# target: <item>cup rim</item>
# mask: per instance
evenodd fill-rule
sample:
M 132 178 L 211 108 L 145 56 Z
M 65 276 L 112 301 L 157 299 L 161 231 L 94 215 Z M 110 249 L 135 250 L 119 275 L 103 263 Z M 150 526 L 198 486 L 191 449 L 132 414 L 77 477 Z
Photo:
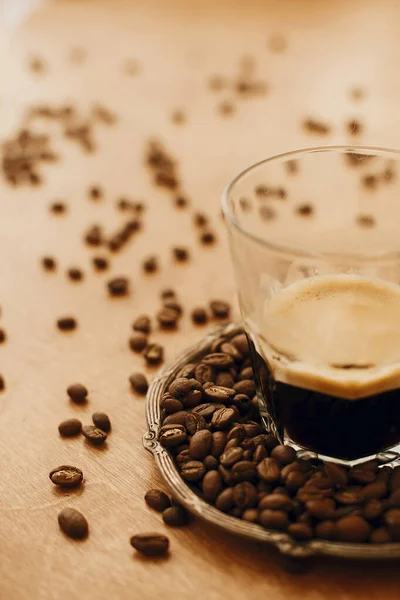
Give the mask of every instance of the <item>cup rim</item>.
M 358 153 L 372 153 L 387 154 L 400 160 L 400 150 L 374 146 L 350 145 L 327 145 L 302 148 L 295 150 L 274 155 L 256 162 L 247 167 L 240 172 L 227 184 L 222 193 L 221 205 L 224 217 L 235 229 L 258 244 L 275 252 L 292 258 L 299 257 L 314 259 L 337 260 L 348 261 L 360 263 L 392 262 L 400 260 L 400 246 L 398 251 L 385 252 L 380 254 L 374 253 L 369 254 L 347 253 L 311 252 L 300 249 L 273 243 L 255 234 L 241 225 L 229 207 L 230 194 L 236 184 L 248 173 L 269 162 L 290 160 L 306 154 L 321 152 L 341 152 L 345 154 Z

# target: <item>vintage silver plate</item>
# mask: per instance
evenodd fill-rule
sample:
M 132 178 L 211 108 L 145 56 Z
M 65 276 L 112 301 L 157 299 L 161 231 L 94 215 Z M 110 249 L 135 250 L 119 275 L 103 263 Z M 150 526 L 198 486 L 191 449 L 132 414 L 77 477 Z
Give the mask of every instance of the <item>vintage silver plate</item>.
M 146 413 L 148 430 L 143 439 L 145 448 L 153 454 L 156 464 L 175 499 L 188 509 L 191 513 L 224 530 L 255 541 L 269 543 L 278 548 L 281 553 L 296 558 L 306 558 L 318 555 L 334 556 L 344 558 L 371 559 L 391 559 L 400 558 L 400 543 L 396 543 L 377 545 L 342 543 L 319 540 L 314 540 L 306 542 L 298 542 L 286 534 L 266 529 L 258 525 L 249 523 L 225 514 L 205 502 L 192 491 L 181 478 L 172 457 L 166 449 L 160 445 L 157 439 L 160 422 L 160 403 L 162 396 L 176 375 L 186 363 L 195 361 L 207 352 L 214 340 L 221 335 L 232 337 L 242 329 L 238 323 L 219 328 L 208 335 L 197 344 L 183 353 L 171 364 L 161 369 L 149 389 L 146 401 Z

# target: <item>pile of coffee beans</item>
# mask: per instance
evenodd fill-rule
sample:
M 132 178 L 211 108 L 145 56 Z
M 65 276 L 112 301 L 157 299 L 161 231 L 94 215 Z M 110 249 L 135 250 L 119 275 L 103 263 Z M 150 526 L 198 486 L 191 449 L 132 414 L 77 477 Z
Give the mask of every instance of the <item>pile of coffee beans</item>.
M 284 531 L 297 540 L 321 539 L 374 544 L 400 541 L 400 467 L 391 468 L 373 460 L 351 468 L 319 460 L 280 443 L 271 433 L 266 433 L 261 426 L 247 338 L 243 332 L 230 339 L 222 337 L 214 342 L 206 355 L 199 362 L 187 364 L 170 385 L 162 400 L 161 425 L 158 438 L 160 443 L 171 452 L 183 479 L 198 495 L 221 511 L 230 515 L 272 530 Z M 158 499 L 163 510 L 170 510 L 162 503 L 163 497 Z M 151 496 L 147 503 L 154 502 Z

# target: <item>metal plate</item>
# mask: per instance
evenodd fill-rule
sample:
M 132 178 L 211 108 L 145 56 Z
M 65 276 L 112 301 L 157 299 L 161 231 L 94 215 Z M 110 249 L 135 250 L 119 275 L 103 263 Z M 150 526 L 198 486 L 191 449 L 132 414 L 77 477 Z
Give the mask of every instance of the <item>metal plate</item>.
M 146 400 L 146 414 L 148 430 L 143 439 L 145 448 L 153 454 L 157 465 L 168 487 L 175 498 L 193 514 L 222 529 L 255 541 L 269 543 L 275 546 L 284 554 L 297 558 L 305 558 L 318 555 L 334 556 L 342 558 L 373 559 L 391 559 L 400 558 L 400 543 L 380 544 L 358 544 L 313 540 L 306 542 L 298 542 L 285 533 L 265 529 L 259 525 L 246 522 L 223 513 L 201 499 L 186 484 L 181 477 L 172 457 L 166 449 L 160 445 L 157 439 L 160 422 L 160 403 L 163 395 L 177 374 L 187 363 L 196 361 L 202 356 L 206 354 L 214 340 L 221 335 L 231 337 L 243 330 L 240 324 L 231 324 L 219 328 L 204 338 L 201 342 L 187 350 L 171 364 L 161 369 L 149 389 Z

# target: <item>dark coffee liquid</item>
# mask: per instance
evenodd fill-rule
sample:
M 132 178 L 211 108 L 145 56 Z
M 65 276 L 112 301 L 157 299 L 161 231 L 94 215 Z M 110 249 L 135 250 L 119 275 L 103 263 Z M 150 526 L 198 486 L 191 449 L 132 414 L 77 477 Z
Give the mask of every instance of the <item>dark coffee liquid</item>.
M 350 400 L 283 383 L 275 380 L 267 363 L 256 350 L 253 342 L 249 340 L 251 350 L 257 390 L 264 400 L 269 417 L 273 422 L 281 439 L 286 435 L 298 445 L 324 455 L 350 461 L 362 457 L 372 455 L 400 443 L 400 390 L 399 388 L 354 400 Z

